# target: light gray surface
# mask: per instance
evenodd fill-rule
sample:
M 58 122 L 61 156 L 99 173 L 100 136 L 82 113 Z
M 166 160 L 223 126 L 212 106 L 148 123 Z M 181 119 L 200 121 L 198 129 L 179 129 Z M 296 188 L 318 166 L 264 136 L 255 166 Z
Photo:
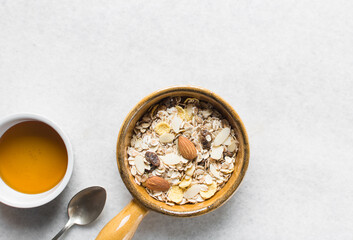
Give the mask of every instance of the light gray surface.
M 192 84 L 202 86 L 219 94 L 233 106 L 242 118 L 249 133 L 251 148 L 250 166 L 242 186 L 233 198 L 221 208 L 204 216 L 188 219 L 181 219 L 150 213 L 143 221 L 134 239 L 353 239 L 352 145 L 353 141 L 353 1 L 305 0 L 167 1 L 72 1 L 12 1 L 0 0 L 0 116 L 24 111 L 42 114 L 57 122 L 68 134 L 74 147 L 75 165 L 73 175 L 66 190 L 53 202 L 36 209 L 13 209 L 0 203 L 0 239 L 50 239 L 67 222 L 66 205 L 74 194 L 87 186 L 100 185 L 107 189 L 108 197 L 102 216 L 94 223 L 85 227 L 75 227 L 66 235 L 66 239 L 93 239 L 104 225 L 130 201 L 131 197 L 121 180 L 115 162 L 115 147 L 118 131 L 126 114 L 141 98 L 157 89 L 176 84 Z

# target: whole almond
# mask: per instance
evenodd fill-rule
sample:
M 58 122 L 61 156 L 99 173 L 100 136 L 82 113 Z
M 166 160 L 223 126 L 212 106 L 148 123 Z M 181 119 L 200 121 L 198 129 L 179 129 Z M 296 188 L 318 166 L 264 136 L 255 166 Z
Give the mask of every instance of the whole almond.
M 186 159 L 191 160 L 195 159 L 197 156 L 197 151 L 194 145 L 190 140 L 183 136 L 179 136 L 178 141 L 178 146 L 180 154 Z
M 157 176 L 151 176 L 153 177 L 149 177 L 143 185 L 151 190 L 158 191 L 167 191 L 170 187 L 170 186 L 169 182 L 162 178 Z

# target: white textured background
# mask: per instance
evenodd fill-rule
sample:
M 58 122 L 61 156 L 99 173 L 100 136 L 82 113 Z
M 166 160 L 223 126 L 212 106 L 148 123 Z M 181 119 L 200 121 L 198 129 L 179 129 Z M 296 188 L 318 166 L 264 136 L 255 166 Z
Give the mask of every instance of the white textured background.
M 42 114 L 57 122 L 68 134 L 74 147 L 75 163 L 74 173 L 65 191 L 51 203 L 35 209 L 16 209 L 0 204 L 0 239 L 51 239 L 67 221 L 66 206 L 71 197 L 81 189 L 93 185 L 102 185 L 108 190 L 108 199 L 103 213 L 97 221 L 85 227 L 75 227 L 66 234 L 65 239 L 93 239 L 104 225 L 130 201 L 131 197 L 121 180 L 115 163 L 115 147 L 118 131 L 126 114 L 141 98 L 157 89 L 176 84 L 190 84 L 202 86 L 219 94 L 233 106 L 242 118 L 249 133 L 251 156 L 248 172 L 240 189 L 228 203 L 214 212 L 197 218 L 181 219 L 150 213 L 143 221 L 134 239 L 353 239 L 353 233 L 353 21 L 353 0 L 259 0 L 201 1 L 185 0 L 114 1 L 72 0 L 52 1 L 44 0 L 32 1 L 0 0 L 0 116 L 24 111 Z

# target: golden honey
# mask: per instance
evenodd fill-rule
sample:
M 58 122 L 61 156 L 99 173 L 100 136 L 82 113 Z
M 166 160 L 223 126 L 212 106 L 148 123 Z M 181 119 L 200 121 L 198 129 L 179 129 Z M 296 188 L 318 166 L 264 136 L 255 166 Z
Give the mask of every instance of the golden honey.
M 67 150 L 63 141 L 59 134 L 51 127 L 43 122 L 35 121 L 26 121 L 14 125 L 5 132 L 0 139 L 0 177 L 8 186 L 17 191 L 29 194 L 38 194 L 49 190 L 59 183 L 66 173 L 68 162 Z

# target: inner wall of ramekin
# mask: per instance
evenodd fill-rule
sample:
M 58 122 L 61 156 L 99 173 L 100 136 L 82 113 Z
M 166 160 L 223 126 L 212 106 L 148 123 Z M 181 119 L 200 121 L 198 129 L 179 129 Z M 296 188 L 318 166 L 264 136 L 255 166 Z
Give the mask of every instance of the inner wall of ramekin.
M 248 148 L 247 136 L 240 119 L 235 111 L 225 102 L 213 93 L 203 89 L 186 87 L 184 88 L 172 88 L 159 91 L 143 99 L 129 114 L 122 127 L 118 141 L 117 154 L 119 170 L 123 180 L 128 189 L 135 198 L 145 207 L 155 211 L 170 215 L 185 217 L 200 215 L 210 211 L 222 205 L 225 201 L 229 199 L 238 187 L 244 176 L 248 163 Z M 211 103 L 229 122 L 234 130 L 239 143 L 239 147 L 236 159 L 236 163 L 234 171 L 231 177 L 222 189 L 216 193 L 213 197 L 200 203 L 170 206 L 151 197 L 143 187 L 136 184 L 130 171 L 127 159 L 127 147 L 129 146 L 135 124 L 148 110 L 149 108 L 163 99 L 172 96 L 194 97 Z

